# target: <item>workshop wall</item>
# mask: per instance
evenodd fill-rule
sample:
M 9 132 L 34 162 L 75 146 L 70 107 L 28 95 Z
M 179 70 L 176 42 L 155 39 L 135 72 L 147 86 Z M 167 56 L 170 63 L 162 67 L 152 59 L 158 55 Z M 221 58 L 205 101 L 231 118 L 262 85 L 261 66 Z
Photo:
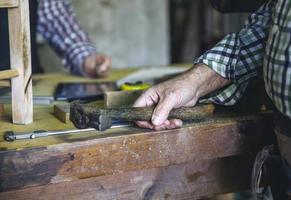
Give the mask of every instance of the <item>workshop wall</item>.
M 211 48 L 227 34 L 231 32 L 239 31 L 243 26 L 249 14 L 247 13 L 223 13 L 219 12 L 212 7 L 209 0 L 169 0 L 170 15 L 171 39 L 171 63 L 188 63 L 193 62 L 193 60 L 207 50 Z
M 99 51 L 110 55 L 113 59 L 113 68 L 121 68 L 127 66 L 162 65 L 170 63 L 189 63 L 206 50 L 210 48 L 228 33 L 238 31 L 243 25 L 248 15 L 247 13 L 237 14 L 239 13 L 227 14 L 219 13 L 210 5 L 209 1 L 201 0 L 94 0 L 88 0 L 84 1 L 76 0 L 71 0 L 79 21 L 84 30 L 88 33 L 91 39 L 96 45 Z M 59 71 L 65 71 L 60 61 L 51 49 L 46 45 L 41 45 L 40 50 L 40 54 L 41 62 L 44 67 L 46 72 Z
M 125 66 L 162 65 L 168 64 L 170 59 L 169 54 L 168 5 L 168 0 L 93 0 L 79 1 L 81 0 L 71 0 L 81 25 L 86 32 L 88 32 L 91 39 L 96 45 L 99 51 L 110 55 L 113 59 L 113 68 L 121 68 Z M 63 67 L 60 61 L 47 45 L 41 45 L 39 51 L 41 62 L 47 72 L 56 71 L 62 71 Z

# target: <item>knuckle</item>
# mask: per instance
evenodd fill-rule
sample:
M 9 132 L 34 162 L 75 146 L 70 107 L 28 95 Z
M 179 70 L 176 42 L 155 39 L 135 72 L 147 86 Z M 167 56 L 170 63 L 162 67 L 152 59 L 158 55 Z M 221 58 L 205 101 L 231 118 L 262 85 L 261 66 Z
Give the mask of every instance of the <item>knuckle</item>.
M 150 94 L 156 93 L 155 87 L 151 87 L 149 88 L 142 93 L 145 94 L 152 95 Z

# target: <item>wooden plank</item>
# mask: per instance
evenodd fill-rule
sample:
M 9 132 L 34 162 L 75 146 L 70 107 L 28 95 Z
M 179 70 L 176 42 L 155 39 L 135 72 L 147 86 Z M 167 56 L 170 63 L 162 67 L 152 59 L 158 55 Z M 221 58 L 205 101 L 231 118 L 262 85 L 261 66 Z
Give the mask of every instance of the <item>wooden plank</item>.
M 52 183 L 108 175 L 117 174 L 134 170 L 142 170 L 170 166 L 193 161 L 197 161 L 205 159 L 214 159 L 231 156 L 245 154 L 254 154 L 264 145 L 268 143 L 268 135 L 270 135 L 273 129 L 272 119 L 269 116 L 253 117 L 246 119 L 226 121 L 212 121 L 208 123 L 200 123 L 179 129 L 166 131 L 146 132 L 139 129 L 138 133 L 129 135 L 134 130 L 128 130 L 124 136 L 121 131 L 119 136 L 109 137 L 113 135 L 108 135 L 107 137 L 83 142 L 74 142 L 43 147 L 19 150 L 20 151 L 4 151 L 0 152 L 0 169 L 1 185 L 0 190 L 5 191 L 24 188 L 34 186 L 46 185 Z
M 10 80 L 1 80 L 0 83 L 0 87 L 11 87 L 11 84 Z
M 0 0 L 0 8 L 9 8 L 18 7 L 19 5 L 19 0 Z
M 106 92 L 105 95 L 105 104 L 106 108 L 118 108 L 128 106 L 126 107 L 132 106 L 135 100 L 141 95 L 142 91 L 114 91 L 110 92 Z
M 54 113 L 55 117 L 57 117 L 61 122 L 66 123 L 70 122 L 69 117 L 70 119 L 70 104 L 61 104 L 59 105 L 54 105 Z
M 11 69 L 17 69 L 19 72 L 19 77 L 12 78 L 11 82 L 12 90 L 12 102 L 13 122 L 19 124 L 27 124 L 33 121 L 32 89 L 31 72 L 31 58 L 30 35 L 29 8 L 29 2 L 26 0 L 19 0 L 19 8 L 12 8 L 8 10 L 9 29 L 10 45 L 10 57 Z
M 13 78 L 18 76 L 19 74 L 19 73 L 17 69 L 12 69 L 10 70 L 6 70 L 0 71 L 0 80 Z
M 68 180 L 60 183 L 55 178 L 55 182 L 47 185 L 0 193 L 0 199 L 26 200 L 35 199 L 57 199 L 100 199 L 104 200 L 121 199 L 170 199 L 172 200 L 187 199 L 191 200 L 213 195 L 241 190 L 249 188 L 251 172 L 254 155 L 242 155 L 216 159 L 194 161 L 170 166 L 125 172 L 104 176 L 93 177 L 85 179 Z

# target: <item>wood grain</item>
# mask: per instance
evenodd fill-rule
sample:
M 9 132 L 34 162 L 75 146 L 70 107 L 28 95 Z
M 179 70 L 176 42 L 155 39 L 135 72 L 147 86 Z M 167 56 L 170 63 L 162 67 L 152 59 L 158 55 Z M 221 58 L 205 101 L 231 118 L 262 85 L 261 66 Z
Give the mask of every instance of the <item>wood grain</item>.
M 199 199 L 202 197 L 210 197 L 218 194 L 247 189 L 249 187 L 249 183 L 254 155 L 241 155 L 215 159 L 191 161 L 185 163 L 163 167 L 123 172 L 110 175 L 93 177 L 86 179 L 79 179 L 18 190 L 0 193 L 0 199 L 15 200 L 22 200 L 39 199 L 39 197 L 44 200 L 49 199 L 61 200 L 66 199 L 81 199 L 96 200 L 94 199 L 111 200 L 123 199 L 130 200 L 145 200 L 149 199 L 154 200 L 167 199 L 165 200 L 194 199 Z
M 102 133 L 94 132 L 51 137 L 10 143 L 6 142 L 0 137 L 0 184 L 1 190 L 0 199 L 84 199 L 177 199 L 196 199 L 201 195 L 209 196 L 221 193 L 238 191 L 249 187 L 249 172 L 253 157 L 261 146 L 270 142 L 268 138 L 273 129 L 273 121 L 270 114 L 262 114 L 245 117 L 238 116 L 227 119 L 219 119 L 184 125 L 182 129 L 170 131 L 159 131 L 155 132 L 132 127 L 130 128 L 110 129 Z M 24 126 L 20 126 L 10 123 L 11 115 L 9 105 L 5 105 L 5 114 L 0 123 L 0 136 L 9 130 L 20 131 L 70 129 L 74 126 L 70 123 L 63 123 L 53 116 L 53 106 L 37 106 L 35 110 L 35 123 Z M 105 80 L 86 79 L 62 74 L 47 74 L 43 75 L 36 75 L 34 79 L 34 90 L 36 95 L 53 95 L 54 90 L 59 82 L 96 82 Z M 116 80 L 133 71 L 133 69 L 115 70 L 106 80 Z
M 0 0 L 0 8 L 9 8 L 18 7 L 19 5 L 19 0 Z
M 106 138 L 94 139 L 84 142 L 73 142 L 45 147 L 34 148 L 17 151 L 6 151 L 0 152 L 0 190 L 5 191 L 44 185 L 93 177 L 118 174 L 136 170 L 141 170 L 164 167 L 195 161 L 207 159 L 216 159 L 231 156 L 239 155 L 254 154 L 264 145 L 268 143 L 268 136 L 272 131 L 272 120 L 266 116 L 262 116 L 253 118 L 223 122 L 200 123 L 179 129 L 167 131 L 144 132 L 140 129 L 136 134 L 130 134 L 135 129 L 128 129 L 128 133 L 113 137 L 109 135 Z
M 12 100 L 13 114 L 13 123 L 20 124 L 30 124 L 33 120 L 32 88 L 31 73 L 31 59 L 30 36 L 29 7 L 29 2 L 26 0 L 19 0 L 19 7 L 15 8 L 8 9 L 9 30 L 10 46 L 10 57 L 11 69 L 19 71 L 19 76 L 11 79 Z
M 0 71 L 0 80 L 13 78 L 18 76 L 19 74 L 19 73 L 17 69 L 12 69 L 10 70 L 6 70 Z

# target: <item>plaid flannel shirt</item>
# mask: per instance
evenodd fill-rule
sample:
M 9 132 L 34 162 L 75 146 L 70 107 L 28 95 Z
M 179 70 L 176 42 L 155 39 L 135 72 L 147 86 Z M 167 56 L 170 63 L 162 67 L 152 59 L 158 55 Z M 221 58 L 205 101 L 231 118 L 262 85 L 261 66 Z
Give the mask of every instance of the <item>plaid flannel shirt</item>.
M 91 55 L 96 54 L 96 49 L 89 39 L 87 35 L 83 32 L 78 23 L 74 14 L 69 0 L 39 0 L 38 15 L 38 19 L 37 30 L 48 42 L 62 59 L 64 64 L 69 71 L 74 74 L 80 75 L 84 75 L 83 65 L 86 57 Z
M 195 63 L 204 63 L 223 77 L 232 81 L 231 85 L 212 96 L 208 100 L 217 104 L 232 105 L 242 96 L 248 84 L 248 81 L 258 75 L 260 67 L 263 67 L 263 74 L 267 93 L 273 102 L 277 109 L 287 116 L 291 117 L 291 31 L 291 0 L 270 0 L 259 8 L 255 13 L 251 14 L 245 26 L 239 32 L 229 34 L 213 48 L 197 59 Z

